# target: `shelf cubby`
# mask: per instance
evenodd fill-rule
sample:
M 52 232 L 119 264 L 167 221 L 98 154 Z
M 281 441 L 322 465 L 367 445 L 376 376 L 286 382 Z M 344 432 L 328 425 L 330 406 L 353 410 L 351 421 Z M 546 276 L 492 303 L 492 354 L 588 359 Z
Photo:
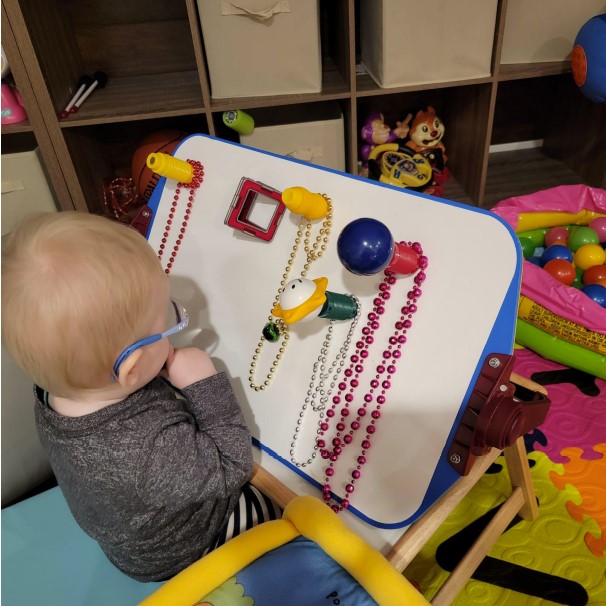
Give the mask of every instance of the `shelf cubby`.
M 490 75 L 467 79 L 382 88 L 360 67 L 360 4 L 358 0 L 319 0 L 319 29 L 322 53 L 322 91 L 315 93 L 213 99 L 205 46 L 197 0 L 3 0 L 3 44 L 31 110 L 29 123 L 2 127 L 5 143 L 29 133 L 39 142 L 62 207 L 101 212 L 105 180 L 126 175 L 138 141 L 155 130 L 172 129 L 204 133 L 237 142 L 237 135 L 222 123 L 222 112 L 234 109 L 246 110 L 262 125 L 287 116 L 309 121 L 322 106 L 337 102 L 344 117 L 346 171 L 357 175 L 361 127 L 369 111 L 380 111 L 391 126 L 411 112 L 433 106 L 447 128 L 444 139 L 450 176 L 442 195 L 459 202 L 489 208 L 499 199 L 564 183 L 577 182 L 606 187 L 606 106 L 589 103 L 573 83 L 569 60 L 512 64 L 500 63 L 509 0 L 498 0 L 493 46 L 490 52 Z M 108 84 L 94 93 L 75 114 L 63 120 L 58 116 L 73 93 L 79 76 L 100 70 L 108 73 Z M 490 154 L 491 145 L 541 140 L 539 149 Z

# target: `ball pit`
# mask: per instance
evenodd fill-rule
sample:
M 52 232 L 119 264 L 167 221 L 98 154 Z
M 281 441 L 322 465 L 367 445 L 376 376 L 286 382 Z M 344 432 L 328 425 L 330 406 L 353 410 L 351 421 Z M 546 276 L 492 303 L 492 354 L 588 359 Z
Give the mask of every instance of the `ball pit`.
M 492 210 L 511 226 L 518 236 L 524 256 L 524 263 L 521 296 L 516 332 L 516 344 L 529 348 L 546 358 L 606 379 L 606 270 L 606 252 L 603 246 L 606 242 L 606 190 L 581 185 L 559 186 L 525 196 L 510 198 L 497 204 Z

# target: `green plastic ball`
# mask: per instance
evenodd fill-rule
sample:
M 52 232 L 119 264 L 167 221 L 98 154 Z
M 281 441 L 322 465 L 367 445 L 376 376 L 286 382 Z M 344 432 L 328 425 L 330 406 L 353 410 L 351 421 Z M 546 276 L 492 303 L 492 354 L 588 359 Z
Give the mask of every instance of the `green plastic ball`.
M 536 246 L 532 239 L 525 237 L 520 237 L 519 239 L 521 246 L 524 258 L 527 259 L 531 258 L 533 256 Z
M 568 238 L 568 246 L 574 253 L 582 246 L 588 244 L 599 244 L 599 236 L 594 230 L 588 227 L 578 227 L 572 230 Z
M 583 287 L 584 285 L 583 280 L 584 270 L 576 266 L 575 270 L 575 274 L 576 274 L 575 278 L 572 283 L 571 286 L 579 289 Z

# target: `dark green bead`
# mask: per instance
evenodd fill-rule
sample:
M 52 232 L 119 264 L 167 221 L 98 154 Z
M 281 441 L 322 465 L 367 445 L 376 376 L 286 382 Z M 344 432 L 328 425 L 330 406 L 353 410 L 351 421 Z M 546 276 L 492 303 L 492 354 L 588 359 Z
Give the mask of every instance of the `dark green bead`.
M 273 322 L 268 322 L 263 329 L 262 333 L 264 338 L 268 341 L 273 343 L 278 341 L 280 336 L 280 332 L 279 328 L 277 324 Z

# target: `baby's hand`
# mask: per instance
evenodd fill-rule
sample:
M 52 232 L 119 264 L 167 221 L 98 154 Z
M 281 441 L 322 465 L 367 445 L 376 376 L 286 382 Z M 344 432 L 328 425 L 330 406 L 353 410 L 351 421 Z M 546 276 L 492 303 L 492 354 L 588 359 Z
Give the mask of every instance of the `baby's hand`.
M 172 385 L 178 389 L 182 389 L 194 383 L 217 373 L 217 372 L 209 356 L 205 351 L 195 347 L 191 347 L 176 349 L 171 347 L 162 375 L 169 380 Z

